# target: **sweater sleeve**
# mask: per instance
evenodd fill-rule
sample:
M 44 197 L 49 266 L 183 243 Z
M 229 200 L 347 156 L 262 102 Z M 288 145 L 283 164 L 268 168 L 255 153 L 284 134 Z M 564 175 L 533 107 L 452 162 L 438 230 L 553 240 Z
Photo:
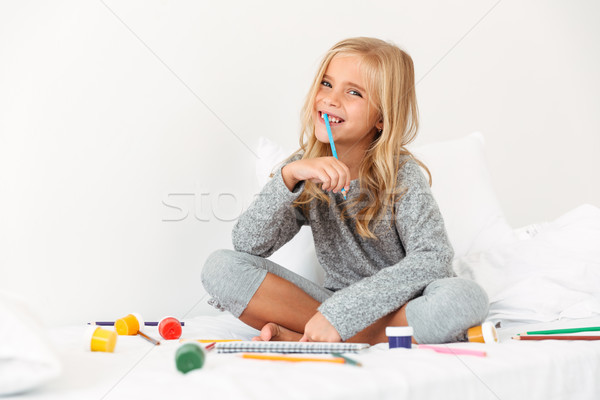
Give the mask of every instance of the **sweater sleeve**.
M 331 297 L 321 304 L 319 310 L 334 326 L 343 340 L 347 340 L 379 319 L 397 310 L 408 301 L 420 295 L 427 285 L 437 279 L 455 276 L 452 266 L 453 251 L 446 232 L 441 214 L 430 190 L 427 180 L 417 164 L 411 160 L 402 167 L 399 176 L 399 181 L 407 190 L 394 206 L 395 214 L 395 226 L 405 250 L 406 256 L 397 263 L 382 269 L 377 273 L 338 291 Z
M 275 173 L 272 179 L 267 183 L 247 210 L 239 218 L 232 231 L 232 241 L 235 250 L 267 258 L 295 236 L 303 225 L 307 225 L 307 221 L 300 209 L 292 206 L 293 201 L 301 194 L 304 188 L 304 181 L 300 182 L 291 193 L 283 181 L 281 173 L 282 166 Z

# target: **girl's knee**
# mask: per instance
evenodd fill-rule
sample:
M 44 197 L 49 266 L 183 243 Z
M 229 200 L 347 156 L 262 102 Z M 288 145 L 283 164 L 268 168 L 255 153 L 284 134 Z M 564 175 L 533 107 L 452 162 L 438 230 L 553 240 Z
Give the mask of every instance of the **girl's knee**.
M 225 294 L 230 295 L 230 288 L 242 286 L 254 280 L 258 280 L 266 274 L 266 270 L 263 268 L 259 257 L 245 253 L 227 249 L 221 249 L 215 251 L 209 255 L 202 269 L 201 276 L 201 281 L 207 292 L 213 296 L 219 297 Z
M 211 253 L 204 264 L 201 274 L 201 281 L 206 291 L 211 297 L 208 303 L 223 311 L 228 309 L 234 316 L 239 317 L 245 308 L 266 274 L 266 270 L 260 267 L 261 263 L 258 257 L 245 253 L 224 249 Z
M 487 316 L 489 305 L 488 295 L 475 281 L 459 278 L 447 278 L 434 281 L 423 291 L 423 296 L 412 300 L 407 307 L 407 317 L 409 324 L 415 324 L 415 339 L 421 343 L 443 343 L 462 340 L 467 329 L 482 323 Z
M 201 282 L 209 294 L 214 294 L 214 288 L 221 285 L 220 284 L 223 280 L 235 274 L 233 270 L 238 263 L 234 262 L 238 256 L 238 253 L 232 250 L 226 249 L 221 249 L 215 251 L 209 255 L 205 262 L 201 272 Z
M 472 280 L 455 277 L 441 280 L 434 282 L 441 286 L 447 288 L 447 296 L 446 300 L 451 304 L 453 304 L 456 309 L 466 320 L 471 321 L 473 325 L 483 322 L 487 316 L 489 309 L 489 299 L 487 294 L 483 288 L 476 282 Z

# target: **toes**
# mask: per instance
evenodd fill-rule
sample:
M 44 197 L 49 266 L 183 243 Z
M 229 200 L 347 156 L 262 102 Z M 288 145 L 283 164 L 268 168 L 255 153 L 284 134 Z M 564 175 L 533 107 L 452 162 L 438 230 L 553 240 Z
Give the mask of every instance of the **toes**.
M 276 331 L 276 325 L 272 323 L 267 323 L 261 330 L 260 335 L 260 339 L 264 341 L 269 341 L 275 337 L 277 336 Z

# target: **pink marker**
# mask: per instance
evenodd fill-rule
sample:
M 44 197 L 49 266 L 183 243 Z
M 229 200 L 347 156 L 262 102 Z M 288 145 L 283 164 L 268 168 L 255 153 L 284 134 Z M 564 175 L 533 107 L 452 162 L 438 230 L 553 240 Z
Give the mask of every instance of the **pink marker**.
M 418 345 L 418 349 L 428 349 L 433 350 L 439 353 L 451 354 L 458 355 L 470 355 L 482 357 L 486 357 L 487 353 L 484 351 L 464 349 L 444 347 L 435 346 L 427 345 Z

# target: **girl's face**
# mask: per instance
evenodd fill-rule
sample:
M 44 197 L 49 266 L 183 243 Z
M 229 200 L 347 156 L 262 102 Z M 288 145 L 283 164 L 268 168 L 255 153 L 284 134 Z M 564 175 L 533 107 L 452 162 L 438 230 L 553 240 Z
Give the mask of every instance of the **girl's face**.
M 352 55 L 339 56 L 335 55 L 328 66 L 316 96 L 313 114 L 316 138 L 323 143 L 330 143 L 323 117 L 324 113 L 328 114 L 333 137 L 337 147 L 348 149 L 361 141 L 366 141 L 370 143 L 376 131 L 381 128 L 381 124 L 378 120 L 379 115 L 375 106 L 370 103 L 363 76 L 359 67 L 360 57 Z

